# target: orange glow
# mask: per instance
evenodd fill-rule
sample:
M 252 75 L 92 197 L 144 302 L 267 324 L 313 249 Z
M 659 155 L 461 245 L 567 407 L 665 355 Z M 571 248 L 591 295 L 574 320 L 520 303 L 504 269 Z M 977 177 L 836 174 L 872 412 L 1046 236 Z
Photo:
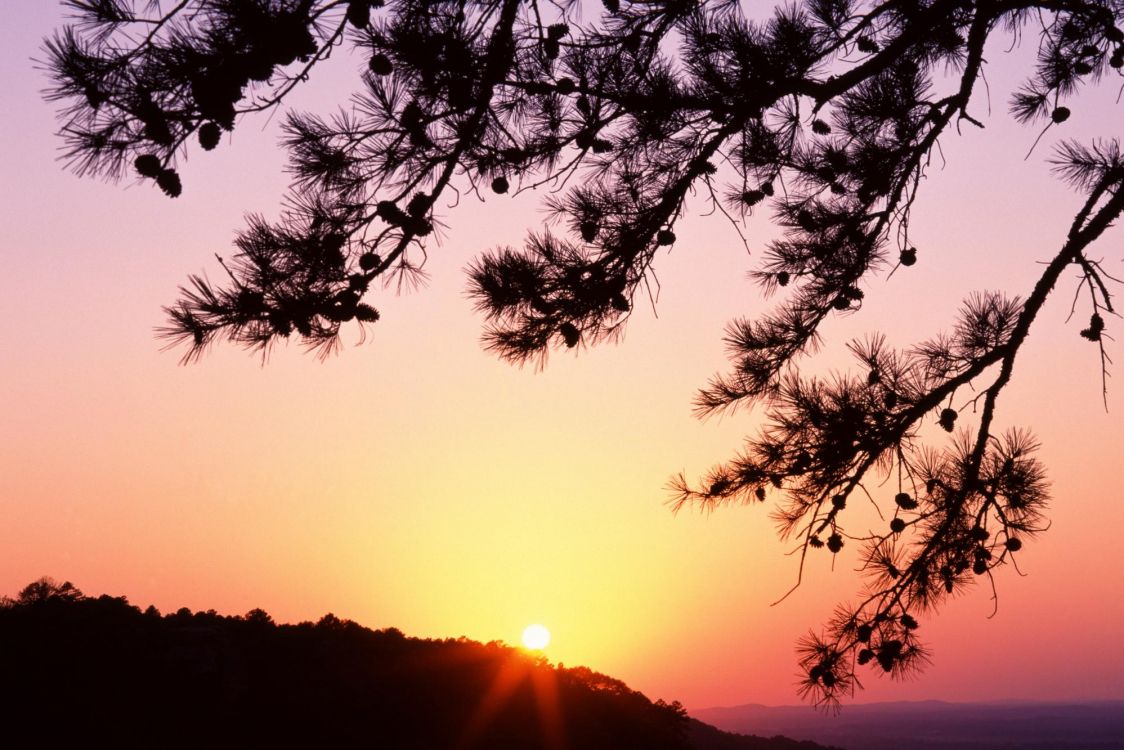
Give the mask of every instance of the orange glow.
M 460 748 L 471 748 L 493 720 L 507 705 L 526 680 L 530 679 L 535 701 L 535 706 L 545 746 L 551 750 L 564 747 L 564 731 L 557 685 L 554 671 L 535 667 L 525 657 L 515 654 L 503 663 L 493 679 L 490 687 L 475 708 L 456 746 Z
M 555 672 L 546 670 L 535 670 L 532 674 L 532 684 L 535 695 L 537 709 L 545 747 L 549 750 L 559 750 L 566 747 L 565 731 L 557 682 Z

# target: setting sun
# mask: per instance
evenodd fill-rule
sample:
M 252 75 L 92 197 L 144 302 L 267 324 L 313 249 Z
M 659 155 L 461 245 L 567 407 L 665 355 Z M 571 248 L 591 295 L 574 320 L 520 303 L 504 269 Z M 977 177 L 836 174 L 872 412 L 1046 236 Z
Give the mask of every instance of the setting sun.
M 544 626 L 540 624 L 531 624 L 524 629 L 522 636 L 522 640 L 525 647 L 532 650 L 541 650 L 547 647 L 551 640 L 551 635 L 548 629 Z

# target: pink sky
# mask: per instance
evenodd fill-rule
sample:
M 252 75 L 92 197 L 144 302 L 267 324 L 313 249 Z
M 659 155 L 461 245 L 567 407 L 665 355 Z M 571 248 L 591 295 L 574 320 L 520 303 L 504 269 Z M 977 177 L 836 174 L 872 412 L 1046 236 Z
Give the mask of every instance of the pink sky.
M 172 201 L 147 185 L 77 179 L 59 164 L 54 111 L 39 98 L 46 81 L 31 61 L 61 17 L 53 1 L 14 0 L 0 34 L 3 275 L 0 279 L 0 593 L 10 594 L 42 574 L 72 581 L 87 593 L 125 595 L 135 604 L 241 613 L 260 606 L 282 621 L 317 619 L 328 610 L 371 627 L 399 627 L 410 635 L 516 641 L 527 623 L 542 622 L 554 632 L 549 658 L 606 672 L 649 694 L 698 708 L 719 704 L 796 702 L 794 641 L 855 591 L 854 558 L 814 558 L 802 588 L 781 606 L 768 606 L 795 581 L 796 568 L 762 507 L 673 516 L 664 504 L 668 477 L 683 469 L 692 477 L 730 455 L 757 425 L 752 412 L 700 423 L 690 415 L 693 392 L 726 364 L 720 335 L 728 319 L 769 309 L 746 277 L 772 230 L 764 221 L 748 223 L 749 255 L 721 217 L 694 217 L 677 227 L 678 244 L 656 267 L 662 286 L 657 313 L 639 306 L 623 343 L 554 357 L 543 373 L 503 365 L 479 348 L 480 320 L 465 297 L 464 265 L 480 250 L 520 241 L 541 218 L 533 198 L 495 198 L 445 213 L 451 229 L 430 254 L 430 283 L 418 292 L 375 300 L 383 315 L 367 341 L 321 363 L 295 346 L 279 349 L 265 367 L 252 355 L 224 346 L 186 369 L 152 335 L 188 273 L 219 270 L 212 254 L 226 254 L 245 211 L 275 215 L 286 184 L 274 123 L 246 121 L 212 154 L 193 153 L 183 172 L 185 195 Z M 902 684 L 871 678 L 859 699 L 1124 698 L 1124 589 L 1117 559 L 1124 516 L 1119 382 L 1102 408 L 1097 353 L 1066 320 L 1074 285 L 1068 284 L 1044 312 L 1002 400 L 1002 426 L 1033 426 L 1054 485 L 1053 527 L 1022 554 L 1023 578 L 1004 568 L 997 615 L 983 587 L 921 623 L 936 661 L 920 680 Z M 817 367 L 842 367 L 845 340 L 879 329 L 901 347 L 949 327 L 958 300 L 975 288 L 1027 292 L 1041 262 L 1055 252 L 1080 201 L 1048 175 L 1049 135 L 1027 161 L 1022 158 L 1038 133 L 1011 125 L 1004 104 L 1019 71 L 997 47 L 989 74 L 992 114 L 982 98 L 976 112 L 989 126 L 944 141 L 947 168 L 933 167 L 911 230 L 919 251 L 918 265 L 870 284 L 862 314 L 830 323 L 834 338 Z M 1073 104 L 1064 136 L 1112 136 L 1121 116 L 1112 89 Z M 298 104 L 323 111 L 346 97 L 355 61 L 313 79 Z M 1121 277 L 1121 231 L 1115 228 L 1098 248 L 1110 272 Z

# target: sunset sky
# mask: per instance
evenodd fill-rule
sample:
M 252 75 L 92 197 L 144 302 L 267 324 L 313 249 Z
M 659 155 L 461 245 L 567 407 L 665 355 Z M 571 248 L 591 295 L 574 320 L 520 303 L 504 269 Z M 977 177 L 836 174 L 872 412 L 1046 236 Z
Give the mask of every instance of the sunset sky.
M 396 626 L 409 635 L 517 642 L 530 622 L 551 629 L 550 660 L 605 672 L 648 694 L 697 708 L 743 703 L 796 704 L 794 642 L 858 589 L 851 553 L 813 555 L 802 587 L 781 605 L 769 606 L 796 581 L 797 561 L 777 538 L 766 506 L 671 514 L 665 484 L 679 470 L 693 478 L 734 453 L 759 422 L 752 411 L 700 423 L 690 410 L 694 391 L 727 365 L 721 336 L 727 320 L 771 307 L 746 277 L 773 233 L 764 214 L 744 227 L 749 253 L 723 217 L 695 215 L 676 226 L 677 244 L 657 261 L 660 295 L 655 308 L 638 304 L 623 342 L 552 356 L 545 370 L 507 366 L 481 348 L 482 319 L 467 299 L 464 269 L 471 258 L 492 246 L 517 245 L 543 218 L 535 196 L 470 198 L 442 214 L 449 230 L 430 250 L 426 287 L 401 296 L 379 291 L 373 301 L 383 315 L 360 346 L 356 329 L 345 330 L 343 352 L 323 362 L 294 345 L 277 348 L 269 360 L 223 345 L 186 368 L 152 334 L 189 273 L 216 274 L 247 211 L 276 217 L 287 182 L 276 117 L 243 121 L 212 154 L 193 150 L 182 170 L 184 194 L 172 201 L 148 184 L 78 179 L 61 164 L 54 106 L 42 101 L 41 41 L 63 22 L 52 0 L 8 0 L 0 33 L 0 253 L 0 594 L 10 594 L 42 575 L 71 581 L 88 594 L 124 595 L 141 607 L 209 609 L 236 615 L 260 606 L 280 621 L 316 620 L 329 611 L 373 628 Z M 1052 528 L 1020 553 L 1021 578 L 1011 566 L 1000 569 L 998 612 L 983 586 L 920 623 L 935 662 L 920 679 L 902 684 L 870 676 L 858 700 L 1124 698 L 1124 583 L 1120 560 L 1124 531 L 1124 389 L 1121 320 L 1108 319 L 1109 352 L 1118 361 L 1104 410 L 1097 348 L 1077 335 L 1089 315 L 1083 308 L 1066 324 L 1076 282 L 1069 277 L 1041 316 L 1000 400 L 1002 425 L 1034 428 L 1053 484 Z M 1120 135 L 1116 83 L 1072 102 L 1073 117 L 1023 159 L 1039 132 L 1012 123 L 1005 105 L 1030 49 L 1005 54 L 1005 40 L 989 54 L 990 109 L 982 87 L 974 112 L 988 127 L 950 134 L 922 189 L 910 234 L 919 249 L 917 265 L 868 284 L 862 312 L 830 323 L 818 371 L 845 367 L 844 343 L 878 329 L 903 348 L 951 326 L 959 300 L 975 289 L 1027 294 L 1043 262 L 1058 249 L 1081 199 L 1051 177 L 1046 160 L 1058 138 Z M 361 61 L 342 54 L 293 99 L 296 107 L 328 112 L 348 97 Z M 1115 227 L 1094 251 L 1111 274 L 1124 278 L 1124 231 Z

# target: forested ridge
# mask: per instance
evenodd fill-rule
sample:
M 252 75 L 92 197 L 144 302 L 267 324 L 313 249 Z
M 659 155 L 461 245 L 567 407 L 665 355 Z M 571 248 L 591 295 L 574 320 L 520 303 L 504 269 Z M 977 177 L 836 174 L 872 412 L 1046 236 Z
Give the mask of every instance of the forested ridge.
M 169 614 L 133 606 L 124 597 L 86 596 L 71 584 L 42 579 L 0 602 L 0 661 L 4 666 L 0 704 L 9 724 L 30 728 L 44 747 L 66 742 L 112 741 L 114 746 L 231 745 L 328 746 L 401 748 L 643 748 L 651 750 L 701 748 L 772 750 L 820 747 L 779 738 L 771 740 L 728 734 L 689 719 L 678 702 L 652 701 L 620 681 L 586 668 L 550 664 L 544 657 L 497 642 L 485 644 L 461 638 L 440 640 L 411 638 L 396 629 L 373 630 L 328 614 L 315 623 L 278 624 L 260 608 L 238 617 L 184 608 Z

